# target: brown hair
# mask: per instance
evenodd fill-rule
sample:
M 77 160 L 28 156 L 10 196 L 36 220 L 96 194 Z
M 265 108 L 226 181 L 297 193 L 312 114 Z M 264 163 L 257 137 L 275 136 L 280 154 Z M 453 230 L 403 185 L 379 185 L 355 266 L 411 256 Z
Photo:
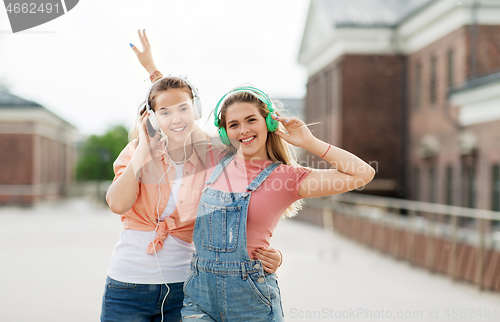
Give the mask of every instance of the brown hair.
M 293 147 L 276 134 L 270 131 L 267 133 L 266 146 L 266 151 L 269 159 L 275 162 L 279 162 L 291 166 L 299 166 L 295 152 Z M 241 102 L 251 103 L 258 107 L 260 113 L 265 119 L 270 112 L 266 104 L 254 95 L 246 92 L 239 92 L 228 97 L 222 104 L 220 112 L 220 125 L 227 130 L 226 125 L 226 113 L 228 108 L 234 103 Z M 302 207 L 304 201 L 300 200 L 292 204 L 284 213 L 284 217 L 294 217 Z M 228 153 L 235 154 L 237 149 L 231 144 L 228 148 Z M 283 126 L 280 122 L 279 127 L 280 130 L 285 131 Z
M 148 104 L 154 112 L 156 103 L 155 100 L 160 93 L 169 89 L 182 89 L 186 91 L 189 95 L 192 100 L 193 98 L 192 91 L 187 82 L 186 82 L 179 78 L 173 77 L 165 77 L 154 83 L 150 91 L 148 98 Z M 144 113 L 146 109 L 145 102 L 140 104 L 145 106 L 139 110 L 139 117 Z

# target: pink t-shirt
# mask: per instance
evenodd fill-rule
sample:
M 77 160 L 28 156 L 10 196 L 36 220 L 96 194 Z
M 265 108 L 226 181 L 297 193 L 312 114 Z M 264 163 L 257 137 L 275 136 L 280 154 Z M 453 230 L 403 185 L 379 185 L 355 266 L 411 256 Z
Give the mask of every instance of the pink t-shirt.
M 302 198 L 298 194 L 301 183 L 311 171 L 311 169 L 290 166 L 282 164 L 275 169 L 256 191 L 252 192 L 249 205 L 247 220 L 247 249 L 251 259 L 253 250 L 263 247 L 267 248 L 270 244 L 269 240 L 280 218 L 288 207 L 294 202 Z M 227 177 L 222 173 L 215 183 L 210 186 L 211 188 L 223 191 L 240 192 L 246 192 L 245 187 L 249 185 L 258 174 L 267 166 L 273 162 L 271 160 L 255 161 L 247 161 L 237 156 L 235 156 L 226 169 Z M 214 168 L 207 169 L 207 181 L 214 169 Z

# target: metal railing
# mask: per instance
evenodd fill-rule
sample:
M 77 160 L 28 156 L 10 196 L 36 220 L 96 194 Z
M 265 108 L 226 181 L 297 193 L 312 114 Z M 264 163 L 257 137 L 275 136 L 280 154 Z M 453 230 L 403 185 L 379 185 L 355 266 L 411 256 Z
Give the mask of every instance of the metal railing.
M 307 207 L 323 209 L 323 225 L 337 230 L 372 247 L 380 248 L 416 264 L 417 251 L 424 254 L 421 265 L 434 271 L 438 266 L 443 247 L 447 247 L 446 272 L 455 279 L 461 278 L 459 272 L 464 264 L 474 262 L 474 275 L 473 282 L 481 288 L 500 290 L 500 254 L 500 226 L 491 223 L 500 223 L 500 212 L 415 201 L 347 193 L 330 197 L 310 199 L 305 203 Z M 485 285 L 484 277 L 487 276 L 489 285 Z M 459 262 L 459 247 L 461 254 Z

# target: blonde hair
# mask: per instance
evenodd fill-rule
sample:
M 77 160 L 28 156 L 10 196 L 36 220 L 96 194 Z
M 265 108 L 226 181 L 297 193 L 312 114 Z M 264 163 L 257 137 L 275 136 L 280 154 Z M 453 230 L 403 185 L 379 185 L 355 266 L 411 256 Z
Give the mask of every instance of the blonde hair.
M 280 162 L 287 165 L 296 167 L 300 166 L 297 161 L 297 157 L 293 146 L 274 133 L 269 131 L 267 134 L 266 145 L 266 150 L 268 158 L 274 162 Z M 223 103 L 220 110 L 220 125 L 227 130 L 226 125 L 226 113 L 228 108 L 234 103 L 241 102 L 251 103 L 258 107 L 260 114 L 265 119 L 270 112 L 266 104 L 254 95 L 246 92 L 239 92 L 228 97 Z M 286 217 L 292 217 L 296 215 L 298 211 L 303 207 L 303 200 L 298 200 L 288 207 L 283 216 Z M 232 154 L 236 154 L 236 148 L 232 145 L 228 145 L 228 153 Z M 278 100 L 273 100 L 274 105 L 282 104 Z M 283 131 L 284 127 L 280 122 L 279 129 Z

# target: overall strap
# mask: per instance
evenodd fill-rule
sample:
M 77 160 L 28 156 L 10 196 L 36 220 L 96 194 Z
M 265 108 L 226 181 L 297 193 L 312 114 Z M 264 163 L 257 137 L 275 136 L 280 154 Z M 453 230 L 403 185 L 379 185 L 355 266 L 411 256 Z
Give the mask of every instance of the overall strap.
M 207 187 L 208 186 L 214 183 L 219 177 L 227 166 L 231 162 L 234 157 L 234 154 L 228 154 L 219 162 L 215 168 L 215 169 L 206 183 Z
M 268 177 L 281 163 L 279 162 L 275 162 L 273 163 L 272 163 L 259 173 L 259 175 L 245 188 L 248 192 L 252 192 L 256 190 Z

